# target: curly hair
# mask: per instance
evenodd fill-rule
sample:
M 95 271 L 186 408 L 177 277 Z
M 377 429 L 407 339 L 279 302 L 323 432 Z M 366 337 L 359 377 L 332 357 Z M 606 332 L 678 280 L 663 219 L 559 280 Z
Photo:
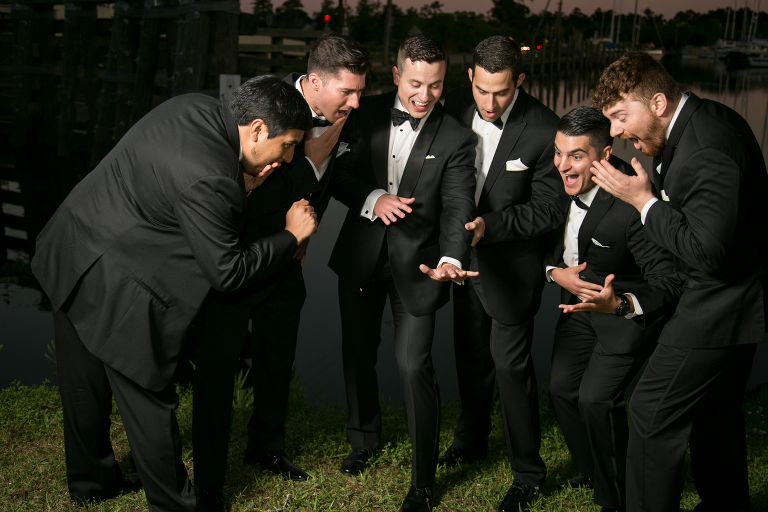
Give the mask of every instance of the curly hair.
M 594 108 L 604 109 L 610 107 L 622 100 L 624 95 L 630 95 L 639 100 L 650 101 L 653 96 L 658 93 L 663 93 L 670 102 L 678 101 L 682 93 L 676 82 L 663 66 L 646 53 L 642 52 L 628 52 L 605 69 L 592 92 L 591 103 Z

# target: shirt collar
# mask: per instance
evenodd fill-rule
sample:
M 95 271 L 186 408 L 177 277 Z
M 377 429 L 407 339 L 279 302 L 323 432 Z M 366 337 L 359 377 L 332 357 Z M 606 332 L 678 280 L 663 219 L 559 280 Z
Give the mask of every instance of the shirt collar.
M 519 94 L 519 88 L 516 88 L 513 100 L 507 108 L 500 117 L 502 124 L 502 130 L 504 126 L 505 126 Z M 485 123 L 493 124 L 493 122 L 486 121 L 479 113 L 479 109 L 476 104 L 476 114 L 477 118 Z
M 394 109 L 395 108 L 405 112 L 408 112 L 406 108 L 404 108 L 399 98 L 399 96 L 396 92 L 395 97 Z M 426 120 L 434 109 L 434 104 L 424 117 L 420 119 L 419 125 L 416 127 L 419 131 L 424 124 Z
M 306 96 L 305 98 L 301 85 L 301 81 L 308 75 L 301 75 L 295 82 L 295 87 L 306 101 Z M 325 117 L 317 115 L 314 110 L 310 107 L 311 114 L 313 118 L 317 118 L 320 117 L 320 118 L 325 119 Z
M 671 133 L 673 127 L 684 105 L 688 98 L 688 95 L 683 93 L 680 100 L 673 117 L 665 132 L 665 139 L 668 140 Z
M 593 187 L 586 192 L 578 195 L 579 199 L 588 206 L 592 206 L 591 205 L 597 193 L 600 188 L 596 183 Z

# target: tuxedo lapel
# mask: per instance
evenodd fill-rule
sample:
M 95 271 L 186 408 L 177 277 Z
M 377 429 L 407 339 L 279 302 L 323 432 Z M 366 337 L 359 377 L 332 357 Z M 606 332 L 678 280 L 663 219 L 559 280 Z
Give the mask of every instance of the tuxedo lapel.
M 411 197 L 413 191 L 416 185 L 430 148 L 441 124 L 443 113 L 443 106 L 438 102 L 433 108 L 433 110 L 421 128 L 407 161 L 398 190 L 398 196 L 403 197 Z M 448 154 L 440 156 L 448 157 Z
M 659 176 L 657 186 L 659 193 L 663 190 L 663 183 L 678 143 L 693 113 L 697 110 L 702 101 L 694 94 L 689 91 L 687 101 L 681 110 L 675 123 L 662 153 L 662 160 L 661 175 Z
M 371 163 L 374 170 L 378 188 L 385 190 L 390 190 L 387 184 L 388 176 L 388 153 L 390 133 L 391 119 L 390 108 L 394 106 L 395 92 L 386 96 L 381 105 L 381 110 L 376 113 L 370 121 L 373 125 L 371 139 Z
M 586 254 L 591 243 L 592 236 L 597 226 L 608 211 L 612 205 L 615 199 L 601 188 L 597 193 L 585 217 L 579 230 L 578 241 L 578 246 L 579 264 L 586 260 Z
M 511 112 L 504 126 L 502 134 L 498 144 L 483 187 L 480 198 L 481 203 L 484 196 L 487 196 L 500 174 L 506 170 L 505 165 L 508 157 L 514 149 L 515 146 L 526 125 L 524 121 L 524 116 L 527 100 L 527 95 L 521 87 L 520 91 Z
M 468 126 L 472 127 L 474 116 L 479 115 L 475 112 L 477 112 L 477 107 L 472 96 L 471 91 L 469 97 L 469 102 L 465 104 L 465 106 L 460 120 Z
M 564 255 L 564 242 L 565 230 L 567 222 L 567 218 L 565 223 L 564 221 L 558 228 L 553 231 L 554 241 L 554 251 L 553 255 L 554 257 L 553 261 L 555 266 L 559 265 L 562 262 L 564 262 L 563 253 Z

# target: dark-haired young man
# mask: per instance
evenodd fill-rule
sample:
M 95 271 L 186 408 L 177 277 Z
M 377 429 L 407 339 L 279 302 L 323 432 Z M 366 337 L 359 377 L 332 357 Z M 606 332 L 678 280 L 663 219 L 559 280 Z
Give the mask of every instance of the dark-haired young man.
M 256 465 L 295 481 L 305 481 L 309 476 L 285 457 L 285 430 L 291 374 L 295 354 L 300 316 L 306 293 L 302 269 L 308 238 L 297 251 L 295 260 L 270 278 L 231 294 L 211 293 L 203 315 L 202 339 L 195 373 L 193 442 L 195 457 L 195 480 L 213 507 L 223 508 L 223 488 L 226 469 L 234 376 L 247 335 L 248 321 L 252 320 L 252 376 L 254 391 L 254 410 L 248 426 L 249 439 L 244 462 Z M 243 236 L 245 240 L 256 240 L 284 229 L 285 212 L 294 201 L 306 197 L 320 220 L 330 200 L 328 188 L 337 154 L 341 151 L 337 138 L 347 116 L 358 104 L 370 64 L 370 55 L 367 49 L 349 37 L 331 33 L 319 38 L 309 53 L 307 75 L 295 73 L 283 79 L 304 97 L 312 112 L 313 126 L 302 143 L 297 146 L 293 161 L 267 180 L 263 186 L 255 190 L 249 199 L 248 219 Z
M 605 161 L 593 163 L 596 183 L 640 212 L 644 238 L 674 254 L 675 269 L 684 276 L 683 291 L 673 317 L 668 322 L 632 396 L 627 471 L 627 503 L 629 511 L 678 512 L 685 452 L 690 444 L 694 481 L 701 500 L 696 512 L 732 511 L 745 512 L 750 510 L 745 439 L 745 424 L 741 406 L 757 343 L 763 342 L 768 324 L 768 224 L 768 177 L 762 151 L 745 119 L 723 104 L 682 93 L 667 71 L 645 53 L 627 53 L 605 70 L 592 94 L 592 102 L 611 122 L 611 135 L 632 140 L 636 148 L 655 159 L 651 178 L 635 158 L 632 162 L 637 176 L 625 176 Z
M 563 222 L 566 200 L 553 163 L 553 142 L 558 119 L 553 112 L 522 89 L 521 52 L 518 44 L 505 37 L 497 36 L 482 41 L 475 50 L 469 76 L 472 87 L 453 90 L 446 102 L 446 110 L 471 127 L 479 137 L 476 161 L 477 175 L 474 198 L 479 216 L 465 227 L 474 232 L 470 269 L 481 275 L 462 285 L 454 285 L 454 342 L 461 406 L 453 443 L 439 459 L 444 464 L 467 463 L 486 458 L 495 380 L 499 387 L 508 453 L 514 482 L 499 508 L 503 511 L 527 510 L 536 488 L 543 485 L 546 474 L 545 464 L 539 455 L 540 433 L 537 384 L 531 354 L 534 316 L 539 307 L 544 281 L 541 275 L 546 234 Z
M 390 300 L 394 321 L 396 358 L 404 391 L 412 449 L 412 484 L 401 508 L 403 512 L 429 511 L 432 498 L 437 458 L 440 409 L 439 390 L 431 360 L 436 311 L 449 300 L 449 279 L 462 280 L 473 273 L 466 272 L 472 235 L 463 226 L 474 218 L 473 186 L 475 134 L 443 111 L 440 101 L 447 60 L 440 44 L 432 37 L 421 35 L 408 38 L 401 44 L 393 74 L 397 92 L 363 98 L 342 132 L 341 140 L 349 144 L 350 153 L 339 160 L 332 187 L 334 197 L 350 208 L 328 264 L 339 277 L 339 297 L 342 325 L 342 353 L 349 418 L 346 432 L 353 451 L 342 463 L 341 472 L 353 476 L 362 473 L 381 440 L 381 416 L 376 369 L 382 317 L 386 299 Z
M 610 121 L 596 108 L 578 107 L 560 119 L 555 140 L 555 163 L 571 200 L 565 224 L 553 232 L 547 256 L 547 279 L 562 286 L 562 312 L 558 322 L 553 349 L 549 393 L 553 409 L 576 467 L 583 474 L 563 483 L 573 487 L 594 487 L 594 500 L 605 512 L 626 511 L 625 471 L 628 431 L 624 392 L 647 358 L 681 290 L 681 283 L 673 267 L 671 254 L 644 239 L 639 214 L 631 205 L 617 200 L 592 182 L 590 168 L 593 161 L 606 160 L 626 175 L 635 175 L 630 165 L 612 155 L 613 138 L 610 134 Z
M 224 293 L 268 276 L 290 261 L 298 245 L 316 229 L 316 218 L 306 200 L 293 205 L 286 218 L 285 230 L 246 245 L 239 240 L 245 219 L 246 193 L 280 162 L 290 162 L 294 148 L 310 125 L 310 114 L 297 91 L 272 77 L 257 77 L 243 84 L 227 105 L 204 95 L 190 94 L 168 100 L 141 119 L 87 177 L 75 187 L 39 235 L 32 270 L 52 302 L 60 392 L 62 399 L 68 487 L 72 499 L 79 502 L 105 499 L 136 487 L 137 478 L 125 482 L 116 463 L 109 436 L 114 395 L 151 511 L 199 511 L 198 502 L 183 463 L 175 410 L 179 403 L 172 379 L 187 329 L 211 287 Z

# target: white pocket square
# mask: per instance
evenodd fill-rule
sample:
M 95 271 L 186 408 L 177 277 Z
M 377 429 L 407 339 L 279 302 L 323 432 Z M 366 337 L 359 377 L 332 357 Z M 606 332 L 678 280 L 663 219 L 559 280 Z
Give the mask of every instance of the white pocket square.
M 667 202 L 671 200 L 665 191 L 666 190 L 662 190 L 661 193 L 662 199 Z
M 610 248 L 610 246 L 606 246 L 602 244 L 594 238 L 591 238 L 592 243 L 599 247 L 606 248 Z
M 529 168 L 522 162 L 520 158 L 512 160 L 506 162 L 506 171 L 523 171 Z
M 343 154 L 350 151 L 348 148 L 348 143 L 344 142 L 340 142 L 338 150 L 336 156 L 337 158 Z
M 428 155 L 424 158 L 427 159 L 435 159 L 435 156 L 433 155 Z

